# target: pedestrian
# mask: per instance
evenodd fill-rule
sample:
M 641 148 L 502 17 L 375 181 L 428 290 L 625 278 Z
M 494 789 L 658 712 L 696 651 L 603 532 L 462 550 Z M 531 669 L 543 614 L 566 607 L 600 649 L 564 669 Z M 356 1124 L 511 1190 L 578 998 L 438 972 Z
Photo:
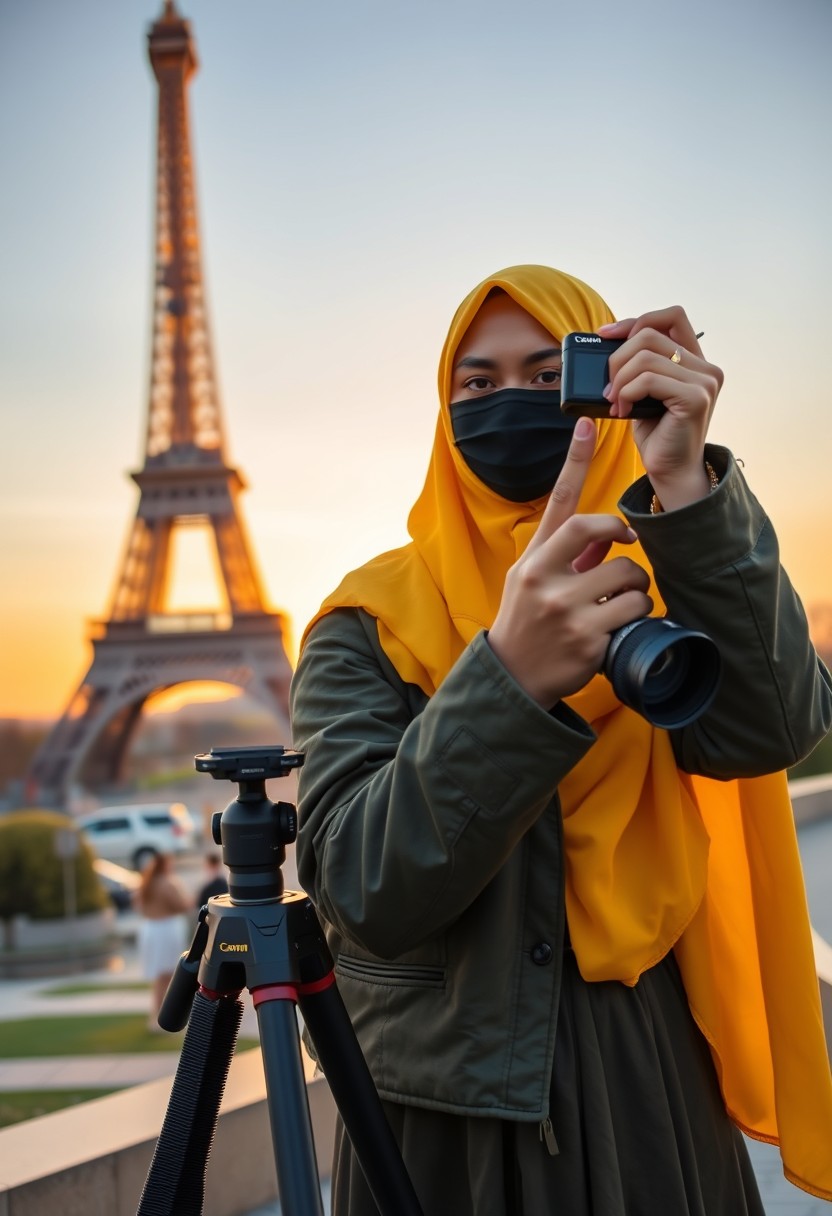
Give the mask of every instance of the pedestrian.
M 151 982 L 151 1002 L 147 1027 L 152 1033 L 159 1030 L 157 1018 L 162 1002 L 179 959 L 186 945 L 187 925 L 184 914 L 192 910 L 192 899 L 179 878 L 174 874 L 171 856 L 165 853 L 156 853 L 142 872 L 141 883 L 136 893 L 135 902 L 141 917 L 139 929 L 139 955 L 143 977 Z
M 222 860 L 219 854 L 212 852 L 207 854 L 204 859 L 205 873 L 205 880 L 197 895 L 196 903 L 197 909 L 207 903 L 210 898 L 228 893 L 228 882 Z
M 324 922 L 342 994 L 426 1216 L 682 1216 L 761 1216 L 762 1206 L 740 1130 L 779 1145 L 788 1178 L 813 1194 L 832 1200 L 832 1094 L 802 876 L 784 770 L 810 752 L 832 723 L 832 682 L 812 647 L 802 606 L 779 562 L 776 534 L 729 449 L 705 441 L 724 374 L 706 359 L 686 312 L 676 306 L 620 321 L 588 285 L 550 268 L 519 265 L 489 277 L 466 298 L 454 317 L 439 363 L 440 413 L 425 486 L 409 516 L 410 543 L 349 574 L 307 627 L 292 688 L 293 743 L 306 757 L 299 781 L 298 871 Z M 723 677 L 711 707 L 691 724 L 662 730 L 623 704 L 600 671 L 612 632 L 641 617 L 664 616 L 711 636 L 720 650 Z M 558 409 L 562 339 L 577 330 L 624 340 L 610 360 L 609 417 L 573 422 Z M 339 1121 L 333 1173 L 333 1216 L 375 1216 L 376 1209 Z M 632 403 L 650 395 L 665 404 L 660 417 L 629 420 Z

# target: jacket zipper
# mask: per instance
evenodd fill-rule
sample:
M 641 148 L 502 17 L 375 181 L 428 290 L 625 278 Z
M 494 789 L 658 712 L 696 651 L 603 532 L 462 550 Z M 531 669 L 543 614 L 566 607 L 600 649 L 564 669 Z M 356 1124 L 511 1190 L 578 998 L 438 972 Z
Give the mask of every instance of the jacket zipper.
M 539 1138 L 541 1142 L 545 1142 L 546 1147 L 550 1156 L 555 1156 L 559 1155 L 559 1151 L 551 1120 L 548 1116 L 539 1124 Z

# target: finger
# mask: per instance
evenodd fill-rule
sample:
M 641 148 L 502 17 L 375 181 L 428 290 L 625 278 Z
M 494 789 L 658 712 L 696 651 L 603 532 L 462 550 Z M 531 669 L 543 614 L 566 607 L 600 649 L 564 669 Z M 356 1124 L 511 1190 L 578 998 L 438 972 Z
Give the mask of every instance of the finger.
M 609 361 L 610 381 L 603 394 L 612 405 L 611 417 L 624 417 L 615 407 L 624 401 L 638 399 L 628 395 L 625 389 L 639 377 L 649 373 L 665 376 L 683 381 L 690 381 L 698 375 L 690 365 L 694 363 L 703 368 L 708 365 L 687 352 L 674 361 L 671 357 L 677 351 L 670 339 L 651 330 L 642 332 L 610 356 Z
M 589 418 L 578 418 L 563 467 L 552 490 L 539 525 L 526 551 L 538 547 L 575 513 L 594 452 L 596 439 L 595 423 Z
M 675 344 L 696 355 L 701 357 L 702 353 L 695 331 L 684 309 L 680 305 L 644 314 L 637 318 L 629 332 L 629 337 L 633 337 L 643 329 L 653 329 L 667 335 Z
M 612 633 L 619 628 L 639 618 L 650 615 L 654 606 L 652 598 L 640 590 L 630 590 L 599 604 L 595 610 L 595 619 L 605 633 Z
M 651 365 L 650 360 L 671 360 L 673 370 L 709 370 L 713 367 L 701 356 L 681 346 L 673 338 L 653 328 L 645 328 L 632 335 L 626 343 L 610 355 L 609 362 L 610 377 L 613 381 L 626 368 L 629 373 Z
M 716 398 L 717 387 L 714 381 L 705 376 L 695 374 L 688 378 L 650 369 L 643 372 L 620 387 L 615 398 L 615 417 L 624 418 L 629 416 L 634 403 L 648 397 L 661 401 L 679 416 L 702 416 L 710 418 Z
M 596 331 L 600 336 L 615 340 L 624 340 L 629 336 L 630 332 L 636 321 L 636 318 L 624 318 L 617 321 L 605 324 L 598 327 Z
M 572 563 L 572 568 L 575 573 L 583 573 L 601 564 L 606 557 L 613 543 L 623 543 L 627 544 L 634 543 L 637 538 L 635 533 L 630 529 L 622 542 L 613 542 L 612 540 L 596 541 L 591 542 L 586 548 Z
M 580 593 L 586 603 L 603 602 L 616 598 L 630 591 L 637 591 L 643 594 L 648 591 L 650 584 L 650 577 L 646 570 L 627 556 L 619 556 L 587 572 L 582 576 Z
M 703 391 L 707 402 L 708 417 L 711 413 L 724 380 L 722 370 L 704 359 L 673 345 L 672 340 L 652 330 L 640 332 L 610 357 L 610 373 L 612 378 L 604 394 L 611 405 L 610 416 L 618 419 L 629 417 L 631 403 L 640 400 L 639 394 L 652 396 L 664 402 L 682 405 L 698 412 L 703 406 Z M 646 377 L 656 377 L 654 388 L 650 388 Z M 659 377 L 664 388 L 658 388 Z M 628 355 L 631 347 L 636 352 Z
M 566 571 L 593 544 L 604 545 L 633 543 L 637 538 L 635 533 L 619 516 L 596 514 L 571 516 L 541 542 L 534 538 L 537 542 L 533 549 L 531 544 L 527 547 L 524 562 L 527 577 L 534 581 L 540 578 L 548 578 L 551 571 Z
M 572 568 L 575 573 L 583 573 L 601 564 L 612 546 L 613 541 L 593 541 L 572 563 Z
M 672 345 L 672 340 L 653 331 L 643 331 L 612 355 L 609 360 L 610 382 L 605 392 L 606 399 L 613 403 L 628 396 L 627 390 L 638 378 L 651 374 L 663 377 L 679 385 L 699 383 L 704 384 L 710 394 L 715 397 L 723 383 L 721 370 L 703 359 Z M 620 416 L 613 410 L 612 416 Z
M 631 338 L 645 329 L 654 329 L 668 336 L 677 345 L 701 357 L 702 351 L 695 332 L 682 306 L 673 306 L 668 308 L 643 314 L 636 318 L 626 318 L 619 321 L 598 327 L 597 332 L 603 337 L 616 340 Z

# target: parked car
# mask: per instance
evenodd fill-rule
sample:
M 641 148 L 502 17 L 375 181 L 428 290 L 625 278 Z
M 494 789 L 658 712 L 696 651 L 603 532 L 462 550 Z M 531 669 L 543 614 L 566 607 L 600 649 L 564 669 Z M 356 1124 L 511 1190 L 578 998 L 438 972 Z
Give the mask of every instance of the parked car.
M 135 870 L 129 869 L 100 857 L 96 857 L 93 862 L 93 867 L 117 912 L 129 911 L 132 907 L 134 894 L 141 884 L 141 879 Z
M 186 807 L 180 803 L 105 807 L 78 817 L 77 823 L 98 856 L 106 860 L 125 863 L 140 871 L 155 854 L 162 853 L 179 854 L 193 849 L 196 842 L 195 824 Z

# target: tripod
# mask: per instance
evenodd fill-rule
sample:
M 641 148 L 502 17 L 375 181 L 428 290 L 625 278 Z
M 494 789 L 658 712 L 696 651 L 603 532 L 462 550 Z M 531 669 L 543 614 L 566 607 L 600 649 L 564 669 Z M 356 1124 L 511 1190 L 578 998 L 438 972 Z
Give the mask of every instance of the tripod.
M 280 1200 L 284 1216 L 324 1216 L 294 1007 L 297 1002 L 345 1127 L 381 1216 L 423 1216 L 336 984 L 331 956 L 313 906 L 305 893 L 285 892 L 281 870 L 287 845 L 297 837 L 297 815 L 293 804 L 269 801 L 264 791 L 266 778 L 284 776 L 304 762 L 302 754 L 273 746 L 267 748 L 214 749 L 195 758 L 196 770 L 239 783 L 239 795 L 212 819 L 212 833 L 229 871 L 229 894 L 211 898 L 201 910 L 191 946 L 181 958 L 158 1015 L 159 1026 L 168 1031 L 187 1030 L 168 1108 L 138 1209 L 138 1216 L 200 1216 L 204 1199 L 204 1175 L 243 1009 L 239 996 L 244 987 L 251 992 L 258 1019 Z

